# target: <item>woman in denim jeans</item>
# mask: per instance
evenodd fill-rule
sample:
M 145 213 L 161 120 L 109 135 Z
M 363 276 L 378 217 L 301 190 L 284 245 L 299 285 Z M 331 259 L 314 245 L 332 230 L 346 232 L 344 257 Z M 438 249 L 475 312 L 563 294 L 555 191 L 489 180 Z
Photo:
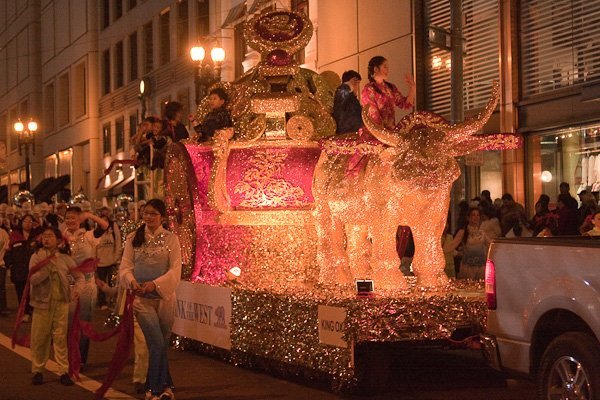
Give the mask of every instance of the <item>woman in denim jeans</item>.
M 137 231 L 129 236 L 126 242 L 120 266 L 119 274 L 122 284 L 135 290 L 134 310 L 137 320 L 143 331 L 149 352 L 148 375 L 146 381 L 146 400 L 174 400 L 173 385 L 168 366 L 167 352 L 174 315 L 176 289 L 180 281 L 181 271 L 181 253 L 179 240 L 175 234 L 162 228 L 162 221 L 166 216 L 166 206 L 161 200 L 153 199 L 147 202 L 142 215 L 144 223 Z

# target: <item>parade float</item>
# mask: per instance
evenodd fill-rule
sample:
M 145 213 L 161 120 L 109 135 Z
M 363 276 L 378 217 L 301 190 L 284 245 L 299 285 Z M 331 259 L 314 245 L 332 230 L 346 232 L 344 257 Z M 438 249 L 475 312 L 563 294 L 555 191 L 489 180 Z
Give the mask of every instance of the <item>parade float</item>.
M 444 274 L 444 261 L 440 240 L 447 215 L 451 185 L 460 174 L 455 157 L 477 150 L 516 148 L 520 140 L 512 135 L 477 135 L 494 110 L 499 96 L 497 84 L 485 109 L 472 119 L 454 126 L 433 113 L 415 112 L 404 118 L 393 132 L 370 122 L 367 109 L 362 117 L 371 136 L 355 134 L 334 137 L 335 123 L 330 112 L 334 92 L 324 76 L 298 66 L 291 56 L 308 44 L 313 30 L 310 20 L 302 14 L 276 10 L 247 21 L 244 34 L 248 45 L 262 54 L 260 63 L 235 82 L 218 84 L 229 94 L 234 128 L 217 131 L 211 142 L 199 143 L 193 138 L 169 146 L 165 164 L 165 196 L 172 228 L 182 241 L 183 279 L 180 284 L 173 332 L 179 336 L 178 344 L 218 354 L 237 365 L 258 366 L 284 376 L 296 375 L 329 377 L 334 389 L 343 389 L 357 383 L 369 344 L 448 339 L 457 328 L 471 327 L 475 333 L 484 324 L 485 304 L 482 283 L 449 281 Z M 394 238 L 398 224 L 412 227 L 416 250 L 413 265 L 415 277 L 402 276 Z M 372 279 L 375 291 L 366 296 L 357 296 L 356 279 Z M 360 172 L 350 174 L 348 166 L 352 157 L 364 158 Z M 198 121 L 209 111 L 206 99 L 198 106 Z

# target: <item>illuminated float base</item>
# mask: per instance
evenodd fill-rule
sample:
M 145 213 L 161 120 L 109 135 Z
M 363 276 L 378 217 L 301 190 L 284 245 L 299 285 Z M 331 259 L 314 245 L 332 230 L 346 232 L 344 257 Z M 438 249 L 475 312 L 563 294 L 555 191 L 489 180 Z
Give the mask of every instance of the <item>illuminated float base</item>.
M 410 289 L 394 297 L 381 297 L 359 298 L 330 289 L 308 291 L 300 289 L 276 291 L 255 289 L 239 284 L 218 287 L 182 281 L 178 294 L 178 304 L 173 332 L 178 335 L 177 346 L 184 349 L 196 349 L 203 353 L 215 355 L 233 364 L 265 370 L 276 375 L 289 378 L 300 377 L 310 381 L 329 381 L 333 391 L 345 391 L 361 384 L 361 371 L 367 371 L 371 368 L 357 350 L 372 344 L 397 344 L 401 342 L 446 340 L 457 328 L 471 326 L 477 333 L 485 324 L 486 306 L 481 283 L 452 281 L 446 291 L 424 292 L 409 278 Z M 384 359 L 372 360 L 380 366 Z

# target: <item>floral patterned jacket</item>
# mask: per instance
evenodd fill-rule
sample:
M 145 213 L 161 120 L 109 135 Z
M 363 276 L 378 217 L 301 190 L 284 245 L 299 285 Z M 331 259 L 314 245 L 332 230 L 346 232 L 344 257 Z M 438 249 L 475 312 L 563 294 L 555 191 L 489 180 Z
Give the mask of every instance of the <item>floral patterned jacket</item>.
M 369 115 L 374 122 L 381 124 L 390 129 L 394 128 L 395 124 L 395 106 L 404 109 L 410 109 L 413 105 L 409 103 L 395 85 L 386 81 L 379 83 L 371 81 L 362 88 L 361 99 L 363 106 L 370 105 L 369 111 Z

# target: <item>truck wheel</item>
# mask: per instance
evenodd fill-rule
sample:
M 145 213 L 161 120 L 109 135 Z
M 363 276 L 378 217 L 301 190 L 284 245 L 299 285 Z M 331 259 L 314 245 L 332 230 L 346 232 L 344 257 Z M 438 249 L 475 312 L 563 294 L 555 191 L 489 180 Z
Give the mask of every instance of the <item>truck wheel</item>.
M 543 355 L 538 377 L 538 392 L 539 398 L 544 400 L 561 399 L 574 399 L 589 400 L 600 399 L 600 345 L 591 335 L 581 332 L 568 332 L 554 339 L 545 351 Z

